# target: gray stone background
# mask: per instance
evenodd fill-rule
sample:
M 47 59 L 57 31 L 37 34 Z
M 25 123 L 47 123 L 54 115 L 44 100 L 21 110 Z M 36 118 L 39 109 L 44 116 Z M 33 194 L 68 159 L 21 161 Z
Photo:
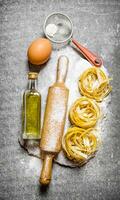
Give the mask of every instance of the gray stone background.
M 37 199 L 61 200 L 116 200 L 120 199 L 120 89 L 120 1 L 114 0 L 58 0 L 0 0 L 0 200 L 39 200 Z M 42 28 L 45 17 L 53 11 L 61 11 L 70 16 L 74 24 L 74 37 L 83 44 L 88 46 L 92 51 L 96 52 L 102 56 L 104 60 L 104 64 L 107 68 L 113 78 L 112 84 L 113 88 L 112 97 L 109 107 L 109 112 L 103 134 L 108 136 L 103 139 L 103 143 L 96 157 L 83 167 L 79 169 L 70 169 L 61 167 L 55 164 L 53 174 L 53 179 L 50 185 L 46 190 L 40 187 L 38 182 L 39 174 L 31 169 L 27 169 L 32 165 L 27 165 L 35 161 L 31 157 L 27 156 L 23 150 L 18 146 L 18 138 L 21 128 L 21 93 L 26 87 L 27 81 L 26 77 L 28 68 L 27 67 L 27 60 L 26 53 L 28 46 L 32 40 L 42 35 Z M 41 162 L 39 160 L 34 162 Z

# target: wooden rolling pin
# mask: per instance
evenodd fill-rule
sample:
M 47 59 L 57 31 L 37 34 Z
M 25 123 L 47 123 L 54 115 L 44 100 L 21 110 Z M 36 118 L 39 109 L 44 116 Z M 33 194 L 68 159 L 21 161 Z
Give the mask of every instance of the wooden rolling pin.
M 44 185 L 50 184 L 49 183 L 51 179 L 52 169 L 52 165 L 54 157 L 59 153 L 61 149 L 62 139 L 64 129 L 66 114 L 69 91 L 66 87 L 64 83 L 65 81 L 68 69 L 68 65 L 69 61 L 67 57 L 65 56 L 61 56 L 58 60 L 57 71 L 57 75 L 56 82 L 49 88 L 48 93 L 46 106 L 42 131 L 40 146 L 44 156 L 43 164 L 40 179 L 40 183 Z

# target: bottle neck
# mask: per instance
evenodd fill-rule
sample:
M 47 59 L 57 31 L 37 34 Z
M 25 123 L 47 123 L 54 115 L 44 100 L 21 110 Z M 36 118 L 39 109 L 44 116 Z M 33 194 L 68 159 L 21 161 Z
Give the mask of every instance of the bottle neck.
M 28 84 L 28 88 L 29 90 L 33 90 L 37 89 L 37 80 L 35 79 L 29 79 Z

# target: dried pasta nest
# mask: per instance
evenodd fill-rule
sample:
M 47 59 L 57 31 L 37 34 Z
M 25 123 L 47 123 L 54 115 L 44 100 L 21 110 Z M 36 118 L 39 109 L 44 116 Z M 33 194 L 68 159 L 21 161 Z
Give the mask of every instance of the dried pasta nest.
M 87 97 L 94 99 L 99 102 L 103 100 L 105 96 L 106 97 L 109 94 L 112 89 L 112 88 L 109 83 L 110 79 L 107 76 L 102 70 L 95 67 L 90 67 L 92 68 L 89 68 L 85 71 L 84 71 L 79 80 L 79 87 L 81 94 Z
M 97 151 L 100 144 L 100 139 L 96 134 L 96 129 L 93 128 L 85 129 L 77 127 L 70 127 L 67 132 L 63 138 L 62 145 L 63 148 L 65 152 L 67 157 L 71 160 L 80 164 L 82 163 L 86 163 L 90 158 L 94 156 L 95 152 Z
M 97 103 L 94 101 L 86 97 L 82 97 L 75 101 L 75 102 L 72 106 L 70 110 L 69 116 L 70 118 L 71 123 L 74 125 L 79 126 L 77 127 L 88 128 L 93 127 L 97 122 L 100 116 L 100 109 Z

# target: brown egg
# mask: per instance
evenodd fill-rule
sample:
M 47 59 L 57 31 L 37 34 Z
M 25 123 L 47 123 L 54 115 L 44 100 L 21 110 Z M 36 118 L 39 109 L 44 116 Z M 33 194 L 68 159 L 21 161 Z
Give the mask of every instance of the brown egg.
M 35 65 L 40 65 L 44 63 L 48 60 L 50 56 L 52 51 L 52 47 L 51 42 L 47 39 L 43 38 L 39 38 L 32 42 L 28 49 L 28 53 L 27 51 L 28 60 L 31 61 L 29 62 Z

